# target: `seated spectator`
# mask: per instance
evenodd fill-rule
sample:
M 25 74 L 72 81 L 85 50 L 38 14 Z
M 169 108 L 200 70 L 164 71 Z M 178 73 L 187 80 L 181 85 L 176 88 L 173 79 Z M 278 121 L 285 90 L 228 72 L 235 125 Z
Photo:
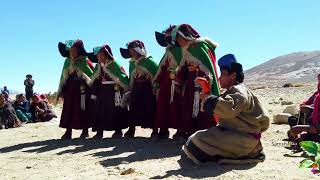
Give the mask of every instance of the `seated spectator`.
M 3 94 L 0 94 L 0 129 L 14 128 L 17 127 L 21 126 L 21 123 L 17 116 L 15 111 L 11 104 L 5 100 L 5 98 Z
M 307 100 L 300 105 L 300 114 L 305 114 L 300 116 L 295 126 L 291 127 L 289 131 L 288 130 L 288 134 L 289 140 L 290 140 L 298 142 L 305 140 L 320 141 L 320 135 L 319 137 L 320 129 L 320 122 L 319 124 L 320 118 L 320 114 L 319 110 L 320 102 L 320 96 L 319 92 L 320 88 L 320 74 L 318 74 L 318 82 L 317 91 Z M 290 126 L 292 126 L 293 122 L 289 118 L 289 122 Z
M 48 99 L 46 94 L 41 94 L 40 97 L 43 101 L 47 103 L 48 107 L 52 109 L 53 107 L 52 103 L 51 105 Z
M 13 104 L 13 103 L 9 96 L 8 92 L 4 91 L 2 91 L 2 95 L 3 95 L 6 101 L 12 104 Z
M 47 98 L 43 99 L 38 95 L 36 94 L 32 96 L 32 101 L 30 109 L 30 113 L 32 114 L 32 121 L 35 122 L 42 122 L 49 121 L 52 119 L 57 117 L 54 112 L 49 106 L 49 104 L 46 100 L 46 99 Z
M 32 118 L 31 112 L 30 114 L 29 111 L 29 102 L 28 102 L 23 94 L 19 94 L 16 96 L 16 100 L 13 105 L 14 108 L 18 117 L 21 121 L 26 123 L 31 122 Z

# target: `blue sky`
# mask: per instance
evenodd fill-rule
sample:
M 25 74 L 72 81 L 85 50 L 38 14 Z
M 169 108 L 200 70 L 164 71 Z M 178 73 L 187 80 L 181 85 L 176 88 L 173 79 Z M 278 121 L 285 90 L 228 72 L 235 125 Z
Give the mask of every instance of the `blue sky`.
M 79 0 L 73 0 L 65 1 L 61 0 L 47 1 L 33 0 L 21 1 L 1 1 L 0 14 L 0 49 L 1 57 L 0 86 L 6 85 L 11 89 L 24 91 L 23 81 L 26 74 L 32 73 L 36 82 L 35 91 L 40 92 L 56 91 L 64 59 L 60 55 L 57 48 L 58 41 L 80 38 L 85 42 L 86 51 L 91 51 L 94 46 L 106 43 L 110 45 L 117 60 L 127 69 L 129 64 L 120 56 L 119 47 L 124 47 L 129 40 L 139 39 L 144 41 L 149 54 L 153 55 L 157 62 L 162 57 L 164 49 L 158 45 L 154 37 L 154 31 L 161 31 L 171 24 L 189 23 L 203 36 L 212 38 L 221 45 L 216 51 L 218 58 L 227 53 L 234 53 L 246 70 L 277 56 L 298 51 L 305 51 L 320 50 L 320 15 L 319 11 L 320 1 L 316 0 L 273 0 L 265 1 L 247 0 L 239 1 L 227 0 L 223 1 L 213 0 L 192 1 L 184 0 L 164 0 L 160 1 L 144 0 L 131 1 L 127 0 L 120 1 L 112 0 L 93 0 L 89 1 Z

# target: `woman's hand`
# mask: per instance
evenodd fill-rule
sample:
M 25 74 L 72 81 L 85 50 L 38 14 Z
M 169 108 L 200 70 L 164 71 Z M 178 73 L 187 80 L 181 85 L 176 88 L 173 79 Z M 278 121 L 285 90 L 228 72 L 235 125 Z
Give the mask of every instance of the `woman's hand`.
M 198 77 L 195 79 L 195 83 L 196 83 L 201 87 L 203 95 L 204 94 L 209 94 L 210 92 L 210 84 L 206 78 L 202 77 Z
M 318 133 L 318 129 L 314 126 L 311 126 L 309 130 L 309 133 L 313 134 L 317 134 Z

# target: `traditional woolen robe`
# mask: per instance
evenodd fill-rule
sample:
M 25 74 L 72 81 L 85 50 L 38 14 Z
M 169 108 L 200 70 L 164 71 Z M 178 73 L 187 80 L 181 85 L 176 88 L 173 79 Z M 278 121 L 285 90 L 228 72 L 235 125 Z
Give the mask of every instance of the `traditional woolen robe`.
M 64 128 L 81 129 L 85 129 L 91 127 L 91 120 L 89 116 L 88 109 L 88 104 L 90 97 L 90 90 L 89 86 L 93 72 L 87 62 L 87 56 L 80 56 L 76 59 L 71 61 L 68 57 L 65 61 L 62 72 L 58 92 L 58 96 L 63 98 L 64 101 L 63 106 L 60 123 L 60 127 Z
M 96 71 L 92 81 L 92 95 L 96 97 L 96 116 L 93 121 L 93 131 L 98 130 L 117 130 L 124 129 L 128 127 L 128 111 L 127 107 L 121 107 L 121 101 L 123 94 L 129 87 L 129 80 L 124 70 L 116 61 L 113 60 L 108 62 L 103 66 L 99 63 L 96 67 Z
M 194 81 L 197 77 L 205 77 L 209 81 L 211 93 L 218 96 L 220 93 L 216 68 L 215 61 L 216 61 L 214 51 L 216 47 L 214 43 L 209 40 L 201 40 L 197 40 L 188 47 L 188 49 L 183 49 L 183 55 L 182 59 L 180 63 L 181 68 L 179 77 L 181 77 L 183 82 L 182 95 L 182 118 L 180 119 L 179 126 L 180 129 L 188 132 L 192 132 L 209 128 L 216 124 L 216 120 L 206 112 L 200 112 L 200 98 L 199 98 L 201 89 L 199 87 Z M 189 67 L 197 67 L 193 70 L 189 69 Z
M 182 109 L 181 96 L 181 77 L 177 76 L 178 74 L 181 75 L 181 73 L 178 73 L 180 69 L 180 63 L 182 56 L 182 48 L 178 47 L 167 47 L 164 55 L 161 61 L 160 61 L 158 70 L 156 75 L 154 79 L 158 90 L 157 101 L 157 105 L 155 121 L 155 128 L 173 128 L 178 129 L 179 127 L 178 121 L 179 122 L 182 114 L 181 109 Z
M 153 60 L 152 56 L 142 57 L 142 58 L 138 60 L 131 60 L 130 62 L 129 69 L 130 77 L 129 77 L 131 93 L 131 99 L 129 115 L 129 126 L 140 126 L 143 128 L 154 128 L 154 122 L 156 106 L 156 97 L 153 93 L 153 80 L 158 68 L 157 64 Z
M 198 131 L 191 136 L 183 147 L 188 157 L 199 162 L 204 162 L 212 160 L 218 160 L 226 158 L 229 159 L 238 159 L 255 158 L 258 154 L 262 152 L 262 146 L 260 142 L 261 133 L 267 130 L 269 126 L 269 119 L 257 97 L 247 88 L 243 84 L 239 84 L 233 86 L 221 96 L 211 96 L 205 101 L 204 106 L 205 111 L 218 115 L 220 118 L 219 125 L 206 130 Z

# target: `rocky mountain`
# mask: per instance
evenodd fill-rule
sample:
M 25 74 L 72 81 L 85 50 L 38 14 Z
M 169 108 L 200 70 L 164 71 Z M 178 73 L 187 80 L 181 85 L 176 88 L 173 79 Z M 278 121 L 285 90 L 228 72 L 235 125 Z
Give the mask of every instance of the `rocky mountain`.
M 299 52 L 293 53 L 286 55 L 277 57 L 255 67 L 245 71 L 245 78 L 246 83 L 251 84 L 275 84 L 277 85 L 285 83 L 307 83 L 316 82 L 317 76 L 320 72 L 320 51 L 312 51 L 310 52 Z

